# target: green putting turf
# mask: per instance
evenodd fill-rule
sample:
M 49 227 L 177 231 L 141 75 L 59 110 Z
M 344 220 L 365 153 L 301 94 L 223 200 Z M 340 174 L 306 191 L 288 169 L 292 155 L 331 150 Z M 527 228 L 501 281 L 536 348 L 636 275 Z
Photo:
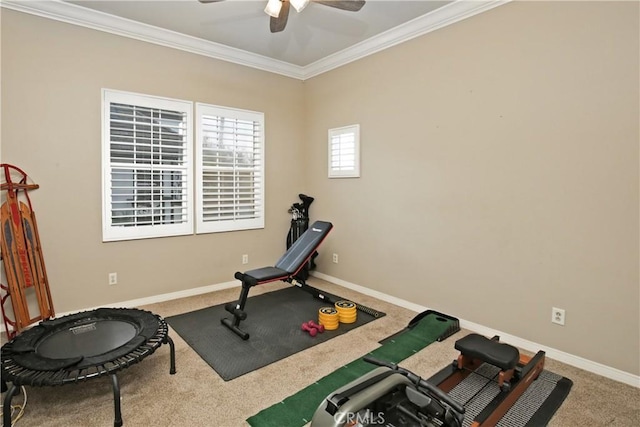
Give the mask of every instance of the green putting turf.
M 317 407 L 328 394 L 376 368 L 377 367 L 359 358 L 328 375 L 298 392 L 248 418 L 247 422 L 254 427 L 300 427 L 310 422 Z M 455 318 L 445 318 L 438 313 L 432 312 L 424 316 L 412 327 L 404 330 L 390 338 L 385 340 L 383 345 L 368 354 L 373 357 L 394 363 L 398 363 L 421 350 L 458 326 Z

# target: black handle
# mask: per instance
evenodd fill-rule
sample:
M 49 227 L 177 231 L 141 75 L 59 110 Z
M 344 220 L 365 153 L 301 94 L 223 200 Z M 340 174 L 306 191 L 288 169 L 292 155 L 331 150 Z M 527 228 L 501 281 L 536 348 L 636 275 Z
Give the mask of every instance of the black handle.
M 363 356 L 363 360 L 374 365 L 387 367 L 391 369 L 395 370 L 399 369 L 397 365 L 383 360 L 372 357 L 368 355 Z

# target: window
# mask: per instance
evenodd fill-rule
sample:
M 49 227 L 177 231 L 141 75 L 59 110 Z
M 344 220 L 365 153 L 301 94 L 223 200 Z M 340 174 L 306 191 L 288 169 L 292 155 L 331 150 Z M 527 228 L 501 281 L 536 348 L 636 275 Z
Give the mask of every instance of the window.
M 329 178 L 348 178 L 360 176 L 359 131 L 359 125 L 352 125 L 345 127 L 330 129 L 328 133 L 328 174 Z
M 189 234 L 193 232 L 192 173 L 191 159 L 192 129 L 192 103 L 104 89 L 103 97 L 103 241 L 109 241 Z
M 198 196 L 196 233 L 216 232 L 260 228 L 264 228 L 264 117 L 263 113 L 228 108 L 203 104 L 196 104 L 197 131 L 196 146 L 196 192 Z
M 193 158 L 193 103 L 189 102 L 103 89 L 103 241 L 121 240 L 193 234 L 195 225 L 196 233 L 218 232 L 259 228 L 264 228 L 264 117 L 262 113 L 196 103 L 195 162 Z

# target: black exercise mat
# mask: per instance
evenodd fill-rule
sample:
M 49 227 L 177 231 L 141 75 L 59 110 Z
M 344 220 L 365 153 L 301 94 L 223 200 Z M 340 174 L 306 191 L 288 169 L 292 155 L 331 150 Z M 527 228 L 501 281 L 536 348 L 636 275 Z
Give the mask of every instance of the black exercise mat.
M 372 321 L 376 318 L 358 310 L 356 322 L 351 324 L 341 324 L 337 330 L 324 332 L 313 337 L 301 329 L 301 324 L 310 320 L 318 321 L 318 308 L 330 305 L 326 302 L 315 298 L 308 293 L 294 286 L 251 297 L 246 302 L 247 319 L 241 322 L 240 327 L 251 335 L 246 342 L 220 323 L 220 319 L 233 316 L 224 309 L 224 304 L 165 318 L 169 325 L 226 381 L 233 379 L 340 335 Z M 331 296 L 337 301 L 344 298 Z
M 536 380 L 532 382 L 522 395 L 499 421 L 496 427 L 534 427 L 547 425 L 550 420 L 567 396 L 573 384 L 571 380 L 549 371 L 543 370 Z M 483 364 L 449 392 L 450 396 L 465 406 L 465 418 L 463 426 L 470 426 L 475 418 L 496 395 L 500 394 L 500 389 L 495 379 L 500 369 L 488 364 Z

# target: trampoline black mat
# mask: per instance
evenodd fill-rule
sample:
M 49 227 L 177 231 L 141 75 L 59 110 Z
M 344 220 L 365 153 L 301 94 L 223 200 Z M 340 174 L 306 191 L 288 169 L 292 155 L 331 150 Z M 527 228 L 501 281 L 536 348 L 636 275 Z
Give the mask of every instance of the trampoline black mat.
M 358 310 L 356 322 L 351 324 L 341 324 L 337 330 L 324 332 L 313 337 L 301 329 L 301 324 L 310 320 L 318 321 L 318 308 L 329 306 L 327 302 L 313 298 L 310 294 L 292 286 L 292 287 L 255 296 L 249 298 L 245 307 L 248 317 L 241 324 L 241 328 L 250 334 L 249 340 L 244 341 L 219 322 L 222 317 L 232 317 L 224 308 L 223 304 L 166 318 L 168 324 L 226 381 L 231 380 L 352 330 L 376 318 Z M 337 301 L 343 298 L 335 297 Z

